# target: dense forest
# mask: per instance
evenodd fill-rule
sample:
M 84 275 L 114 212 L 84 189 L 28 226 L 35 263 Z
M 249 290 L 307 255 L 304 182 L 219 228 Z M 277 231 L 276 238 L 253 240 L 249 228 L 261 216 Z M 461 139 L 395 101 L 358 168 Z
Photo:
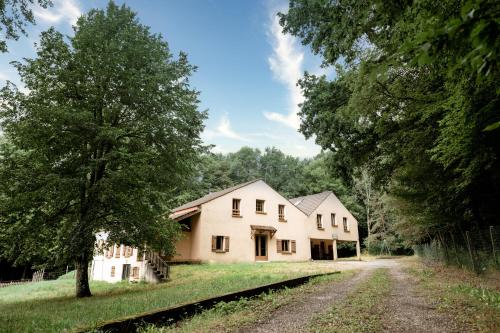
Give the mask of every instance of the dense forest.
M 333 155 L 331 168 L 336 169 L 342 180 L 349 181 L 360 168 L 383 195 L 377 198 L 396 218 L 391 225 L 408 246 L 440 240 L 441 245 L 451 244 L 456 239 L 465 244 L 464 231 L 483 230 L 499 224 L 500 203 L 500 91 L 498 87 L 500 72 L 498 57 L 500 50 L 500 2 L 487 0 L 448 1 L 321 1 L 291 0 L 288 12 L 280 15 L 280 22 L 286 32 L 296 36 L 315 53 L 322 57 L 324 66 L 336 68 L 336 77 L 331 80 L 306 73 L 299 83 L 305 96 L 300 113 L 302 122 L 300 130 L 306 137 L 316 137 L 316 142 Z M 482 242 L 487 243 L 488 239 L 483 236 Z

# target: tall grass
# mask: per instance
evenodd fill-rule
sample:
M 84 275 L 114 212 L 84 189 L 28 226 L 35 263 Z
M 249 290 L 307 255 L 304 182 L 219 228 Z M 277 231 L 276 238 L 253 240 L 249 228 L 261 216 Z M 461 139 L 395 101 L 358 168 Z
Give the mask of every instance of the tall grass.
M 301 263 L 230 264 L 179 265 L 172 268 L 172 280 L 164 284 L 131 284 L 124 282 L 113 284 L 95 281 L 91 281 L 91 288 L 94 294 L 92 298 L 80 299 L 74 298 L 74 279 L 68 278 L 52 281 L 47 281 L 25 285 L 8 287 L 0 289 L 0 332 L 49 332 L 70 331 L 95 326 L 104 321 L 181 304 L 210 297 L 313 273 L 333 271 L 332 263 L 313 263 L 305 262 Z

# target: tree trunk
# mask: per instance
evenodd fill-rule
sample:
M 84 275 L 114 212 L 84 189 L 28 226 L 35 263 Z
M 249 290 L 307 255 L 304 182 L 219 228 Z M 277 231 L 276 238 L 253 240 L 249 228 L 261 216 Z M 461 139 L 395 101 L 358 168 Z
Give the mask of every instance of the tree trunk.
M 82 254 L 75 263 L 76 269 L 76 297 L 80 298 L 83 297 L 88 297 L 92 296 L 90 291 L 88 274 L 89 260 L 88 256 L 86 254 Z

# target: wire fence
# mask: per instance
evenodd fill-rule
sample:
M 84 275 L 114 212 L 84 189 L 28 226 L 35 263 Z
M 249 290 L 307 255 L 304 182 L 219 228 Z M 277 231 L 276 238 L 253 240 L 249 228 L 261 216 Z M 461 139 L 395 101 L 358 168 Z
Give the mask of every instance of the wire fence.
M 37 282 L 51 280 L 55 280 L 67 275 L 67 278 L 74 278 L 74 273 L 73 271 L 74 267 L 67 266 L 66 270 L 47 271 L 43 268 L 33 273 L 32 279 L 11 280 L 7 281 L 0 281 L 0 288 L 15 285 L 20 285 Z
M 453 233 L 441 234 L 430 243 L 414 246 L 415 253 L 421 257 L 435 259 L 442 261 L 449 265 L 453 265 L 469 269 L 479 273 L 492 269 L 500 269 L 500 227 L 489 226 L 489 228 L 480 230 L 478 229 L 469 231 Z

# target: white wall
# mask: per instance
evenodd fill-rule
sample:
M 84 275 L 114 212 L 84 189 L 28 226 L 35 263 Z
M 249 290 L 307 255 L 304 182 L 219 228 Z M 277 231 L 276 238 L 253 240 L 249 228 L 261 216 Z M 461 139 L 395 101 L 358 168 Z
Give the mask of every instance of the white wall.
M 311 238 L 316 239 L 333 239 L 332 235 L 337 235 L 339 241 L 356 241 L 359 239 L 358 232 L 358 222 L 334 194 L 330 194 L 306 220 L 307 235 Z M 318 229 L 316 221 L 317 217 L 317 214 L 321 214 L 322 216 L 324 230 Z M 346 216 L 350 228 L 350 232 L 344 232 L 342 218 Z M 331 213 L 336 213 L 337 227 L 333 227 L 331 223 Z
M 196 235 L 192 235 L 193 241 L 191 251 L 193 259 L 212 262 L 250 262 L 255 261 L 255 240 L 251 238 L 251 230 L 250 225 L 261 225 L 275 227 L 277 231 L 272 239 L 268 239 L 268 261 L 302 261 L 310 258 L 310 248 L 309 241 L 306 236 L 304 223 L 307 216 L 263 181 L 258 181 L 202 205 L 199 221 L 196 226 Z M 211 247 L 212 236 L 230 236 L 230 248 L 228 252 L 220 253 L 212 252 Z M 276 239 L 296 240 L 296 253 L 290 254 L 278 253 L 276 247 Z M 241 217 L 232 217 L 232 198 L 240 199 L 240 211 Z M 265 214 L 256 214 L 256 199 L 265 200 Z M 278 204 L 285 205 L 285 218 L 288 222 L 280 222 L 278 218 Z

